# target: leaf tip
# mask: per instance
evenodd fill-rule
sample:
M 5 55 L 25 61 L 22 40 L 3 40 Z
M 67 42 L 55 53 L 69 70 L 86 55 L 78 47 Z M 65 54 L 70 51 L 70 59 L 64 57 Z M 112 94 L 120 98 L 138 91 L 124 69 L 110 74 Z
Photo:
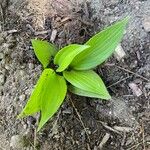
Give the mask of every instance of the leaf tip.
M 109 95 L 104 99 L 106 100 L 110 100 L 111 98 L 111 96 Z
M 41 128 L 42 127 L 38 127 L 36 131 L 37 132 L 39 132 Z
M 125 25 L 128 23 L 131 17 L 129 16 L 124 17 L 121 21 L 122 23 L 123 21 Z
M 23 113 L 20 113 L 19 116 L 18 114 L 16 118 L 19 119 L 23 118 L 24 117 Z
M 31 39 L 32 46 L 36 41 L 39 41 L 36 39 Z

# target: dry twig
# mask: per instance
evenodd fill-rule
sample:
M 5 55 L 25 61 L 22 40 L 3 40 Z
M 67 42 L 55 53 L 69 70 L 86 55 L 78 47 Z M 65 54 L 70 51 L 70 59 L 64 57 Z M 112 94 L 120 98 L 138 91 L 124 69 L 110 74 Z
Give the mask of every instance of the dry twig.
M 108 133 L 106 133 L 99 145 L 98 148 L 101 149 L 103 148 L 104 144 L 106 144 L 106 143 L 109 139 L 110 138 L 110 134 Z
M 75 106 L 71 98 L 70 99 L 70 100 L 75 111 L 82 125 L 87 136 L 89 142 L 90 142 L 90 138 L 86 128 L 82 120 L 81 116 Z
M 109 66 L 115 66 L 121 70 L 125 71 L 134 75 L 141 78 L 141 79 L 145 80 L 149 82 L 150 80 L 145 77 L 143 77 L 143 76 L 133 72 L 129 70 L 122 67 L 118 66 L 114 64 L 108 64 L 108 63 L 104 65 Z

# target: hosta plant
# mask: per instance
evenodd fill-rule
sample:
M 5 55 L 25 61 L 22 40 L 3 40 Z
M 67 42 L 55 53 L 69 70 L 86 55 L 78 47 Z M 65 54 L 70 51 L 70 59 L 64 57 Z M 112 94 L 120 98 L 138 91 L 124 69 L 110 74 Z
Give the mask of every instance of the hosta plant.
M 128 18 L 126 18 L 106 28 L 102 31 L 95 35 L 84 44 L 83 45 L 77 44 L 71 44 L 63 48 L 58 51 L 54 45 L 49 43 L 45 41 L 36 40 L 32 40 L 32 45 L 36 56 L 43 66 L 44 69 L 25 107 L 19 116 L 19 117 L 23 117 L 27 116 L 32 115 L 38 112 L 41 114 L 38 126 L 38 132 L 42 128 L 45 123 L 55 114 L 61 105 L 65 98 L 67 90 L 75 94 L 82 96 L 91 97 L 105 100 L 109 100 L 111 97 L 108 92 L 105 85 L 99 75 L 92 70 L 94 68 L 104 62 L 107 58 L 111 56 L 115 49 L 118 44 L 122 39 L 125 27 L 128 21 Z

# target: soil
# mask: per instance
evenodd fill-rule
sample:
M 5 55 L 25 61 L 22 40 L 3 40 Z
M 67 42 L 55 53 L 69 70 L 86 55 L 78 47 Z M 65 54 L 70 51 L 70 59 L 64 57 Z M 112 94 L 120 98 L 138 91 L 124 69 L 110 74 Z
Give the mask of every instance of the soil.
M 150 0 L 84 0 L 80 1 L 76 0 L 32 0 L 28 1 L 18 0 L 0 0 L 0 150 L 30 150 L 34 149 L 45 150 L 117 150 L 150 150 L 150 23 Z M 67 96 L 65 101 L 57 113 L 46 125 L 40 132 L 36 134 L 37 121 L 39 114 L 21 120 L 15 119 L 25 105 L 38 78 L 42 70 L 41 66 L 33 52 L 30 40 L 34 38 L 44 39 L 57 45 L 58 49 L 70 43 L 83 43 L 88 40 L 91 36 L 105 27 L 127 15 L 131 15 L 130 21 L 123 39 L 121 45 L 127 55 L 119 61 L 113 56 L 103 64 L 95 69 L 105 82 L 107 87 L 113 98 L 109 101 L 104 101 L 84 97 L 74 96 Z

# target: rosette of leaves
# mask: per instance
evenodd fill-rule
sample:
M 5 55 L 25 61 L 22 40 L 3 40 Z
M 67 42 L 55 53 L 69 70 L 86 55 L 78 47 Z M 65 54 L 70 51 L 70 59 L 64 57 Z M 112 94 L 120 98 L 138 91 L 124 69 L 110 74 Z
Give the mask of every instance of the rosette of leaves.
M 49 43 L 45 41 L 36 40 L 32 40 L 32 45 L 36 56 L 43 66 L 44 69 L 32 92 L 32 93 L 25 107 L 19 116 L 19 117 L 23 117 L 35 114 L 40 111 L 41 115 L 39 122 L 37 131 L 39 131 L 43 126 L 57 111 L 61 105 L 65 98 L 67 90 L 77 95 L 96 98 L 104 100 L 108 100 L 112 98 L 111 97 L 107 90 L 105 85 L 99 75 L 95 72 L 92 69 L 104 62 L 108 57 L 110 57 L 121 40 L 122 39 L 125 28 L 128 21 L 128 17 L 117 22 L 95 35 L 84 44 L 83 45 L 75 44 L 71 44 L 63 48 L 58 51 L 54 45 Z

